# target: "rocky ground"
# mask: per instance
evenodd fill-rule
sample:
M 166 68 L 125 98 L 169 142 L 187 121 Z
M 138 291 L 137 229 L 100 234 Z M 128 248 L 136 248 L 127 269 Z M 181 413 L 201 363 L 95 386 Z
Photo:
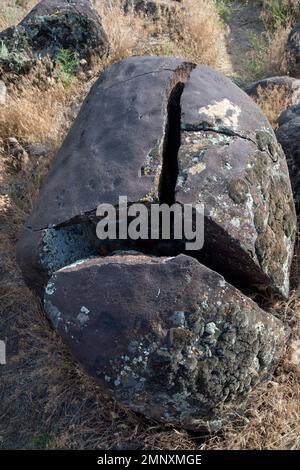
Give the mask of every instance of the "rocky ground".
M 291 292 L 288 300 L 283 300 L 275 290 L 270 296 L 264 291 L 250 293 L 251 297 L 264 309 L 268 311 L 268 318 L 280 318 L 291 330 L 288 348 L 273 376 L 256 387 L 249 395 L 245 411 L 236 414 L 220 433 L 212 434 L 207 430 L 200 433 L 191 433 L 180 426 L 163 425 L 155 419 L 157 413 L 151 405 L 152 414 L 146 418 L 119 405 L 110 397 L 103 395 L 99 387 L 72 358 L 61 338 L 49 325 L 39 300 L 25 285 L 15 259 L 16 242 L 20 237 L 20 229 L 27 218 L 53 158 L 76 115 L 82 102 L 103 66 L 84 64 L 80 65 L 79 78 L 73 81 L 73 69 L 60 65 L 60 75 L 48 75 L 41 69 L 30 74 L 21 86 L 16 82 L 15 77 L 8 74 L 7 98 L 0 86 L 0 107 L 8 98 L 9 110 L 0 115 L 0 140 L 1 144 L 0 167 L 1 196 L 0 261 L 0 338 L 7 341 L 8 364 L 0 367 L 0 448 L 7 449 L 23 448 L 28 449 L 68 448 L 147 449 L 299 449 L 300 421 L 299 341 L 300 325 L 299 258 L 299 242 L 297 242 L 291 272 Z M 202 52 L 189 38 L 190 51 L 214 67 L 246 83 L 258 78 L 257 59 L 265 45 L 266 26 L 261 19 L 261 2 L 228 1 L 222 15 L 227 26 L 223 52 L 209 57 L 206 47 Z M 16 24 L 36 1 L 6 0 L 0 8 L 1 25 Z M 129 42 L 128 29 L 138 31 L 139 22 L 126 23 L 126 35 L 122 24 L 122 44 L 112 61 L 131 54 L 135 45 L 131 35 Z M 174 43 L 164 35 L 160 45 L 155 34 L 151 39 L 151 47 L 158 47 L 160 55 L 174 55 Z M 176 44 L 179 57 L 187 51 L 186 44 Z M 32 89 L 32 84 L 37 81 L 43 85 Z M 108 34 L 110 42 L 117 40 L 113 34 Z M 190 150 L 188 138 L 185 151 Z M 112 23 L 117 23 L 115 14 Z

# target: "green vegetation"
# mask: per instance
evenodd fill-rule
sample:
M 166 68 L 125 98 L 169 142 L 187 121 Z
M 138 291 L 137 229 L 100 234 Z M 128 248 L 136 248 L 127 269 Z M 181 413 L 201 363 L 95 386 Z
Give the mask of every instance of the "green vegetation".
M 58 74 L 58 78 L 61 79 L 65 86 L 69 85 L 76 79 L 75 75 L 75 71 L 79 63 L 79 58 L 77 52 L 66 49 L 60 49 L 56 55 L 56 63 L 59 68 Z
M 229 21 L 231 13 L 230 12 L 230 8 L 234 1 L 235 0 L 215 0 L 217 10 L 220 17 L 225 23 Z
M 299 3 L 291 0 L 265 0 L 263 6 L 264 13 L 263 16 L 266 24 L 268 28 L 273 32 L 279 28 L 287 26 L 293 16 L 299 13 L 300 8 Z

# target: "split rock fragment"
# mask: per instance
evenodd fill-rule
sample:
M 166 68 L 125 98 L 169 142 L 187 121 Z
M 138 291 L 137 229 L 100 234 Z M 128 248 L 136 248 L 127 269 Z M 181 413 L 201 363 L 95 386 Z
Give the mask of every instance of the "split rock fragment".
M 95 232 L 95 211 L 100 202 L 118 206 L 120 196 L 126 196 L 129 204 L 142 201 L 149 205 L 155 202 L 193 204 L 203 203 L 205 210 L 205 242 L 203 250 L 191 253 L 198 259 L 219 272 L 232 282 L 238 282 L 249 288 L 255 285 L 287 296 L 289 291 L 289 274 L 296 228 L 296 216 L 285 157 L 267 120 L 249 97 L 228 79 L 206 66 L 199 66 L 174 58 L 148 57 L 133 57 L 117 63 L 103 73 L 88 95 L 53 164 L 19 243 L 18 258 L 27 283 L 41 291 L 52 272 L 83 257 L 107 254 L 115 249 L 114 244 L 103 251 Z M 170 243 L 166 251 L 160 240 L 138 247 L 143 251 L 160 255 L 184 252 L 184 244 Z
M 257 382 L 267 377 L 283 352 L 286 334 L 281 321 L 263 311 L 252 301 L 226 282 L 223 277 L 202 265 L 193 258 L 183 255 L 172 258 L 162 258 L 125 254 L 121 256 L 98 258 L 75 263 L 54 273 L 47 286 L 45 293 L 45 308 L 47 315 L 77 361 L 102 385 L 103 389 L 124 405 L 153 419 L 194 430 L 206 428 L 217 431 L 228 417 L 242 408 L 246 396 Z
M 181 144 L 178 155 L 178 174 L 176 186 L 176 202 L 198 204 L 203 202 L 205 210 L 205 247 L 200 253 L 200 259 L 225 276 L 229 274 L 231 280 L 242 282 L 247 285 L 259 284 L 287 296 L 289 291 L 289 272 L 293 251 L 296 223 L 295 212 L 288 171 L 285 156 L 269 123 L 255 104 L 249 99 L 245 93 L 227 79 L 205 67 L 198 66 L 192 71 L 183 91 L 181 99 Z

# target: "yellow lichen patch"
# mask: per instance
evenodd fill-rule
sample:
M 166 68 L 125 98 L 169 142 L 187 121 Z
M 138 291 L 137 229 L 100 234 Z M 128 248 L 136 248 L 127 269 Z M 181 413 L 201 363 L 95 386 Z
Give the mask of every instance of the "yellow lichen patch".
M 223 99 L 223 100 L 199 109 L 199 114 L 203 114 L 207 116 L 215 121 L 220 120 L 223 126 L 232 128 L 237 130 L 238 125 L 239 117 L 241 113 L 240 107 L 231 103 L 227 98 Z
M 189 173 L 193 176 L 205 170 L 206 168 L 206 164 L 202 162 L 199 163 L 195 165 L 190 168 L 189 169 Z

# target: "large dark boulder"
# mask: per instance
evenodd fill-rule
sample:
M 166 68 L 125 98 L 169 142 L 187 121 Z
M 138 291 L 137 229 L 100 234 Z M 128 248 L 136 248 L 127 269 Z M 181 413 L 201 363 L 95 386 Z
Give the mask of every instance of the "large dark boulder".
M 89 0 L 41 0 L 17 26 L 8 28 L 0 33 L 1 54 L 0 59 L 0 68 L 10 71 L 19 72 L 28 70 L 38 59 L 48 56 L 54 59 L 59 51 L 63 49 L 76 53 L 79 58 L 90 59 L 94 53 L 102 57 L 108 53 L 108 41 L 101 23 L 101 19 Z
M 205 207 L 205 243 L 203 249 L 192 253 L 198 260 L 207 264 L 231 281 L 249 287 L 254 285 L 270 289 L 286 296 L 289 290 L 289 270 L 292 256 L 296 226 L 296 217 L 285 158 L 268 121 L 249 97 L 229 80 L 205 66 L 195 66 L 172 58 L 145 57 L 128 59 L 114 65 L 101 76 L 92 89 L 55 160 L 19 243 L 18 256 L 25 278 L 29 285 L 44 288 L 46 278 L 55 270 L 85 255 L 107 254 L 116 247 L 104 248 L 96 240 L 93 216 L 99 203 L 119 204 L 119 196 L 127 196 L 129 203 L 143 201 L 149 205 L 153 202 L 203 203 Z M 175 254 L 185 251 L 182 243 L 170 243 L 167 251 L 156 241 L 154 246 L 138 246 L 145 251 L 155 249 L 155 254 Z M 120 248 L 135 248 L 124 244 Z
M 251 289 L 262 288 L 287 296 L 289 291 L 289 274 L 296 228 L 296 217 L 285 157 L 269 123 L 252 100 L 228 79 L 206 66 L 198 66 L 175 58 L 133 57 L 115 64 L 101 75 L 86 99 L 54 162 L 18 244 L 17 257 L 27 284 L 44 298 L 46 313 L 75 357 L 92 376 L 121 403 L 152 418 L 197 430 L 203 427 L 217 429 L 230 414 L 241 406 L 253 385 L 271 372 L 282 353 L 286 336 L 281 322 L 262 310 L 228 282 Z M 205 204 L 205 237 L 203 250 L 186 251 L 185 240 L 115 240 L 101 241 L 96 237 L 97 206 L 102 203 L 118 206 L 120 196 L 128 196 L 128 205 L 142 201 L 149 210 L 156 203 L 190 205 Z
M 281 322 L 271 315 L 263 311 L 252 301 L 226 282 L 221 276 L 205 267 L 193 258 L 183 255 L 173 258 L 161 258 L 138 255 L 123 255 L 95 259 L 74 264 L 57 271 L 50 280 L 45 292 L 45 308 L 47 315 L 77 360 L 101 385 L 105 391 L 113 395 L 118 401 L 134 410 L 154 419 L 195 430 L 207 428 L 213 431 L 218 430 L 226 419 L 240 411 L 245 398 L 253 386 L 268 375 L 284 350 L 286 335 Z
M 300 214 L 300 105 L 294 105 L 282 113 L 279 118 L 278 123 L 279 125 L 276 131 L 277 138 L 281 145 L 286 155 L 291 179 L 297 213 Z

